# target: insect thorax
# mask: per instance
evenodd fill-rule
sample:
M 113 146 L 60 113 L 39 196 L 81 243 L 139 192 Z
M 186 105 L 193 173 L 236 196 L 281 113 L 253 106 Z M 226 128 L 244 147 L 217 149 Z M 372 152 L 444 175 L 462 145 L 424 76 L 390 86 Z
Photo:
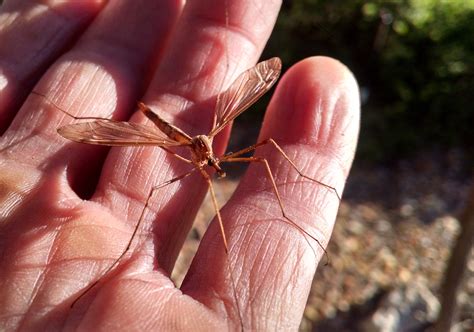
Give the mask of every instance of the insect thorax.
M 198 135 L 193 137 L 191 142 L 192 146 L 192 160 L 201 166 L 207 165 L 211 161 L 215 159 L 214 154 L 212 148 L 212 142 L 207 136 L 203 135 Z

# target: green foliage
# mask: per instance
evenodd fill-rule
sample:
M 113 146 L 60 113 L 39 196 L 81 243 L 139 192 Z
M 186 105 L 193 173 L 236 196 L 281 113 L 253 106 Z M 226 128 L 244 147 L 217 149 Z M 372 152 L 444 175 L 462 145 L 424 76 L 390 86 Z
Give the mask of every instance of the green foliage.
M 328 55 L 341 60 L 354 72 L 363 91 L 369 94 L 363 106 L 360 146 L 360 157 L 378 160 L 387 160 L 435 146 L 473 146 L 474 100 L 474 1 L 409 0 L 391 1 L 294 0 L 285 2 L 274 34 L 266 53 L 281 56 L 285 64 L 292 64 L 310 55 Z

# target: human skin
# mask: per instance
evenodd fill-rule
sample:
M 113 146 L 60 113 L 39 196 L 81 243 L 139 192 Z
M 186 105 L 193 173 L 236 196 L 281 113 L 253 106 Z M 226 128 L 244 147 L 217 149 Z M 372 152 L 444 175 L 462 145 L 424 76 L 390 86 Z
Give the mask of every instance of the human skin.
M 191 135 L 208 133 L 210 127 L 216 95 L 239 74 L 256 63 L 274 25 L 281 3 L 277 1 L 189 1 L 185 6 L 178 0 L 97 1 L 6 1 L 0 9 L 0 126 L 3 131 L 0 145 L 0 330 L 194 330 L 296 330 L 299 326 L 316 267 L 324 254 L 318 244 L 283 219 L 273 188 L 261 164 L 251 164 L 229 202 L 221 211 L 229 247 L 226 254 L 216 219 L 212 222 L 181 288 L 176 288 L 169 277 L 179 251 L 207 189 L 205 181 L 196 174 L 156 192 L 147 211 L 144 224 L 130 252 L 111 273 L 104 277 L 103 273 L 123 251 L 133 231 L 151 187 L 186 172 L 190 167 L 158 148 L 148 147 L 106 148 L 70 142 L 57 134 L 56 129 L 73 121 L 56 107 L 78 116 L 107 117 L 125 121 L 146 122 L 145 116 L 136 111 L 136 100 L 142 100 L 155 111 Z M 359 100 L 357 84 L 348 69 L 335 60 L 323 57 L 310 57 L 292 66 L 281 78 L 266 112 L 259 139 L 274 138 L 306 175 L 335 187 L 341 193 L 354 156 L 359 126 Z M 287 213 L 293 221 L 326 246 L 331 234 L 339 203 L 338 197 L 325 187 L 301 178 L 279 152 L 270 146 L 257 149 L 256 155 L 269 159 Z M 217 136 L 214 145 L 217 156 L 225 152 L 229 129 Z M 85 288 L 102 277 L 101 281 L 71 306 Z

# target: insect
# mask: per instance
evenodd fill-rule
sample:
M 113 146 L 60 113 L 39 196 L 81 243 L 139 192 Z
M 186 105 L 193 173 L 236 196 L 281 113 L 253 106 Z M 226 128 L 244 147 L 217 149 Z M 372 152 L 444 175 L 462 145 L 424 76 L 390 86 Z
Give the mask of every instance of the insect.
M 262 62 L 242 73 L 230 86 L 227 90 L 218 95 L 211 130 L 207 135 L 199 135 L 192 137 L 182 130 L 166 121 L 143 103 L 138 103 L 138 108 L 156 126 L 98 118 L 73 118 L 78 119 L 93 119 L 93 121 L 74 123 L 58 128 L 58 134 L 70 140 L 82 143 L 111 146 L 158 146 L 173 156 L 191 165 L 191 170 L 151 189 L 148 195 L 139 219 L 125 249 L 109 268 L 102 274 L 105 275 L 113 269 L 128 252 L 144 218 L 145 213 L 154 194 L 158 189 L 187 177 L 196 172 L 200 173 L 207 182 L 218 221 L 226 253 L 230 250 L 222 218 L 219 209 L 208 168 L 214 169 L 219 177 L 225 176 L 225 172 L 221 167 L 221 163 L 236 162 L 258 162 L 263 164 L 267 175 L 271 181 L 281 212 L 286 221 L 295 227 L 302 233 L 315 241 L 327 253 L 318 240 L 299 226 L 287 216 L 273 175 L 269 164 L 266 159 L 254 156 L 244 157 L 249 153 L 266 144 L 272 145 L 290 164 L 302 177 L 321 185 L 334 192 L 340 200 L 337 190 L 333 187 L 304 175 L 276 142 L 270 138 L 262 141 L 236 152 L 228 153 L 222 156 L 215 156 L 212 147 L 214 137 L 270 89 L 277 80 L 281 71 L 281 60 L 275 57 Z M 187 147 L 191 156 L 189 160 L 173 151 L 174 147 Z M 98 280 L 84 290 L 72 305 L 99 282 Z

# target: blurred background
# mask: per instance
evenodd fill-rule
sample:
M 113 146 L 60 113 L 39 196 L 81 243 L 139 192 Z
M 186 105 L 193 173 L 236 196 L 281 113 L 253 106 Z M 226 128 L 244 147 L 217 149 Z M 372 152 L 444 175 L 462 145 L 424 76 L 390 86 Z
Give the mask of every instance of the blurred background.
M 351 1 L 325 0 L 286 0 L 276 27 L 262 58 L 282 57 L 285 69 L 308 56 L 323 55 L 334 57 L 349 67 L 357 78 L 361 92 L 362 112 L 360 138 L 354 166 L 347 183 L 333 236 L 328 248 L 331 264 L 318 268 L 300 331 L 472 331 L 474 327 L 474 256 L 471 249 L 474 223 L 474 190 L 469 188 L 473 185 L 474 119 L 474 1 L 447 0 Z M 251 111 L 244 113 L 235 123 L 229 151 L 254 143 L 271 94 L 267 94 Z M 211 206 L 205 205 L 187 244 L 187 250 L 193 251 L 214 213 Z M 223 203 L 235 187 L 242 170 L 236 169 L 226 181 L 216 181 Z M 189 258 L 185 250 L 175 273 L 178 283 Z

